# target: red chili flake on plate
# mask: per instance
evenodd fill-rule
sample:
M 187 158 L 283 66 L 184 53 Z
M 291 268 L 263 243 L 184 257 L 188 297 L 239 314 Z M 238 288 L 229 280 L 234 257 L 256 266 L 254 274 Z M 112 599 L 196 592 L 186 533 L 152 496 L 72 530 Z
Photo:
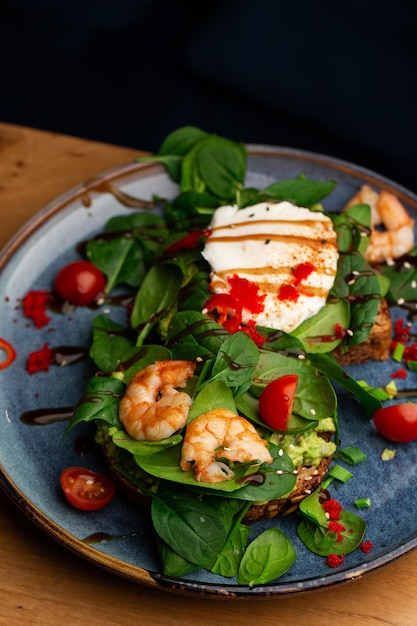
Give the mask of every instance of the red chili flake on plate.
M 264 309 L 264 301 L 266 297 L 266 294 L 260 294 L 258 285 L 246 279 L 235 274 L 227 279 L 231 286 L 230 295 L 242 303 L 243 307 L 253 313 L 261 313 Z
M 34 351 L 29 354 L 26 369 L 30 375 L 34 374 L 41 371 L 49 371 L 49 367 L 54 363 L 54 354 L 52 348 L 51 350 L 46 342 L 43 347 L 38 351 Z
M 50 296 L 50 292 L 46 290 L 30 290 L 22 300 L 23 312 L 25 317 L 33 320 L 36 327 L 40 329 L 50 322 L 50 317 L 46 314 L 47 302 Z
M 295 287 L 291 284 L 285 284 L 280 287 L 278 294 L 278 299 L 282 301 L 286 301 L 297 302 L 299 298 L 299 293 Z
M 314 265 L 309 262 L 305 262 L 307 263 L 302 263 L 292 269 L 293 281 L 293 285 L 298 285 L 305 279 L 316 269 Z
M 333 554 L 329 554 L 326 559 L 326 561 L 327 565 L 333 568 L 335 568 L 343 564 L 345 557 L 345 555 L 341 554 L 342 555 Z
M 369 540 L 365 541 L 360 544 L 360 547 L 363 553 L 367 554 L 372 550 L 374 546 L 372 542 Z
M 407 373 L 405 369 L 403 368 L 399 368 L 397 371 L 390 374 L 390 377 L 394 379 L 403 379 L 407 378 Z

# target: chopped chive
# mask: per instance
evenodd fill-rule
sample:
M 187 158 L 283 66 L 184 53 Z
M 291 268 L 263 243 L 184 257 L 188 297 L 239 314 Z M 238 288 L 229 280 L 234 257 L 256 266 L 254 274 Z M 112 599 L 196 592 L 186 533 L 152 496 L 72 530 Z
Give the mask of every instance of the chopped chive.
M 392 354 L 392 358 L 396 361 L 401 363 L 403 356 L 405 348 L 405 345 L 399 342 L 397 342 L 395 346 L 394 350 Z
M 375 388 L 367 384 L 366 381 L 358 381 L 359 384 L 371 395 L 377 399 L 383 401 L 391 398 L 392 396 L 388 388 L 388 384 L 385 389 L 381 387 Z
M 369 508 L 371 505 L 371 501 L 369 497 L 365 497 L 367 498 L 359 498 L 355 500 L 355 503 L 356 507 L 361 509 L 364 508 Z
M 368 456 L 362 451 L 358 448 L 353 446 L 348 446 L 338 450 L 335 456 L 340 458 L 351 465 L 355 465 L 366 460 Z
M 407 361 L 407 367 L 412 371 L 417 371 L 417 361 Z
M 338 465 L 334 465 L 329 471 L 329 475 L 330 475 L 334 478 L 344 483 L 346 483 L 351 477 L 352 479 L 353 474 L 344 468 Z

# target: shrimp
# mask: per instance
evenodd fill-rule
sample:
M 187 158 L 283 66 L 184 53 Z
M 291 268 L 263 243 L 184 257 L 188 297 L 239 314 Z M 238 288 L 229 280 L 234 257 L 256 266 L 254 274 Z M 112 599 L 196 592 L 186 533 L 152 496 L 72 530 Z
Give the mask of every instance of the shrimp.
M 196 365 L 192 362 L 183 360 L 158 361 L 135 374 L 127 386 L 125 394 L 119 405 L 119 418 L 128 434 L 137 441 L 158 441 L 169 437 L 186 425 L 192 400 L 186 392 L 179 392 L 176 387 L 185 387 L 187 381 L 194 373 Z
M 414 246 L 414 222 L 401 202 L 393 193 L 384 190 L 378 193 L 373 190 L 367 185 L 363 185 L 359 191 L 347 204 L 345 208 L 359 202 L 369 204 L 371 208 L 371 235 L 369 245 L 365 252 L 365 259 L 372 264 L 379 263 L 395 259 L 409 252 Z M 382 224 L 385 230 L 380 230 L 375 227 Z
M 189 423 L 187 427 L 182 447 L 180 466 L 182 470 L 187 471 L 193 467 L 196 480 L 202 482 L 215 483 L 233 479 L 234 473 L 228 464 L 218 459 L 244 463 L 252 462 L 257 465 L 264 462 L 271 463 L 272 458 L 266 446 L 267 442 L 261 438 L 251 423 L 247 420 L 226 409 L 215 409 L 199 416 Z

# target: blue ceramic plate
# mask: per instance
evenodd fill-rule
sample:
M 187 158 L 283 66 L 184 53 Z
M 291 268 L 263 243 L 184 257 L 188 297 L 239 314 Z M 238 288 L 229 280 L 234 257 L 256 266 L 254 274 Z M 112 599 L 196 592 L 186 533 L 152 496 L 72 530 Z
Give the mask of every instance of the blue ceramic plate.
M 67 466 L 80 465 L 99 471 L 106 471 L 100 453 L 93 445 L 89 429 L 76 428 L 64 439 L 65 422 L 57 421 L 38 426 L 25 424 L 20 417 L 29 410 L 72 408 L 77 401 L 93 368 L 86 359 L 65 368 L 54 366 L 49 371 L 30 376 L 25 369 L 28 353 L 40 349 L 46 342 L 51 346 L 89 346 L 92 319 L 98 313 L 87 308 L 78 308 L 69 315 L 52 314 L 49 325 L 40 330 L 22 316 L 21 299 L 30 290 L 50 289 L 56 270 L 78 257 L 76 244 L 98 233 L 109 217 L 130 212 L 139 206 L 138 199 L 151 200 L 153 193 L 163 197 L 175 197 L 177 189 L 159 166 L 131 163 L 109 171 L 73 189 L 37 214 L 3 251 L 0 257 L 0 335 L 15 347 L 18 356 L 11 366 L 0 371 L 0 484 L 20 509 L 52 537 L 80 556 L 101 567 L 140 583 L 173 591 L 227 597 L 281 596 L 325 588 L 363 575 L 389 562 L 417 546 L 417 494 L 417 442 L 398 445 L 385 442 L 362 416 L 360 406 L 341 393 L 339 410 L 342 446 L 355 445 L 367 453 L 368 461 L 353 467 L 353 478 L 338 489 L 337 498 L 347 509 L 355 511 L 354 499 L 369 496 L 373 505 L 358 512 L 367 522 L 366 538 L 375 545 L 368 555 L 358 550 L 348 555 L 342 567 L 330 569 L 324 559 L 309 552 L 296 536 L 297 516 L 255 524 L 251 538 L 268 526 L 280 527 L 294 543 L 298 557 L 291 569 L 274 583 L 252 588 L 238 585 L 234 579 L 227 579 L 202 571 L 177 579 L 168 578 L 161 573 L 147 517 L 119 494 L 104 510 L 88 513 L 76 511 L 64 500 L 59 483 L 60 472 Z M 396 192 L 411 213 L 417 209 L 417 197 L 394 183 L 362 168 L 325 156 L 288 149 L 251 145 L 247 184 L 261 188 L 275 180 L 290 178 L 303 174 L 312 179 L 337 180 L 338 186 L 325 203 L 326 210 L 339 210 L 364 182 Z M 352 367 L 353 375 L 375 386 L 386 385 L 398 364 L 388 361 Z M 417 388 L 417 373 L 411 372 L 407 380 L 397 383 Z M 396 450 L 393 460 L 384 462 L 380 456 L 386 447 Z

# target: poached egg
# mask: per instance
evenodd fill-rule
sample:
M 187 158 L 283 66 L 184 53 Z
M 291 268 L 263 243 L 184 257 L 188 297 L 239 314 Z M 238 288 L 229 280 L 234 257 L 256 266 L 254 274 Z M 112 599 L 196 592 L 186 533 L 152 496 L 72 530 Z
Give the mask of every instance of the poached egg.
M 214 293 L 227 293 L 239 300 L 243 307 L 242 322 L 291 332 L 307 319 L 319 312 L 326 302 L 330 290 L 333 286 L 337 270 L 338 256 L 336 234 L 330 218 L 321 212 L 298 207 L 287 201 L 277 203 L 264 202 L 242 209 L 235 206 L 222 206 L 215 211 L 209 229 L 209 234 L 202 253 L 211 268 L 210 281 L 210 291 Z

